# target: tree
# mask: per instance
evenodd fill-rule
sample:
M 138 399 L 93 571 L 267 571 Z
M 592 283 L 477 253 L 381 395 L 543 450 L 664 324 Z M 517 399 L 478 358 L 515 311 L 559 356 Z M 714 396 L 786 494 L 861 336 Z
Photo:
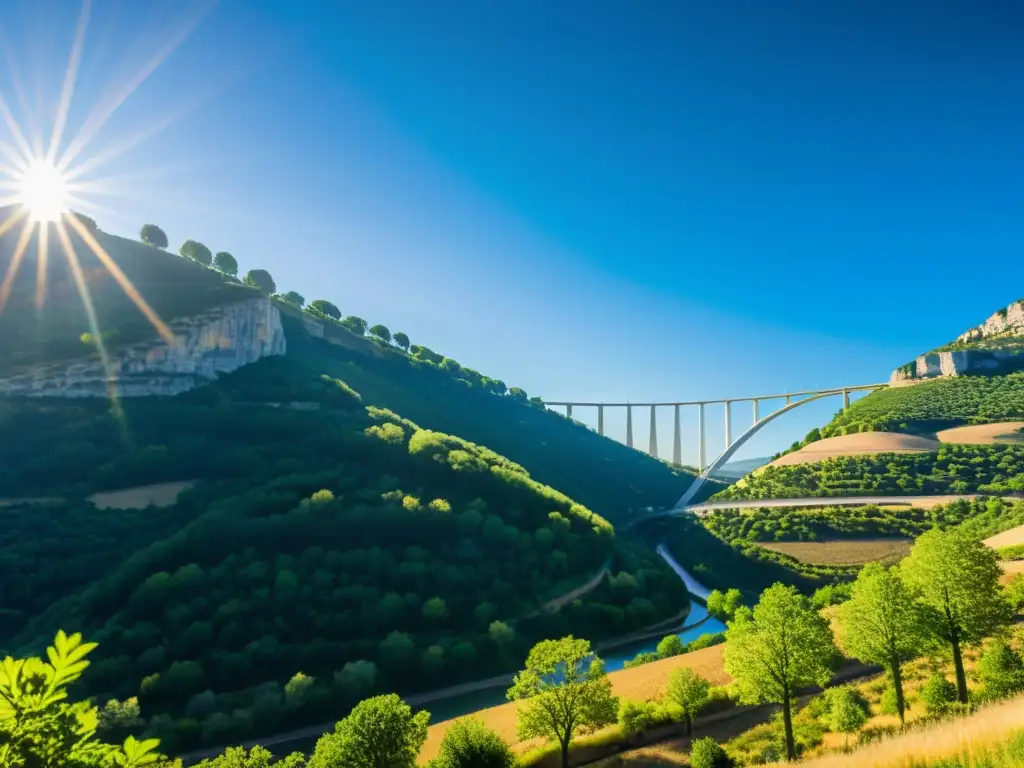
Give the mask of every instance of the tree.
M 331 302 L 323 299 L 318 299 L 310 302 L 309 307 L 321 314 L 339 321 L 342 315 L 338 307 Z
M 191 240 L 187 240 L 180 246 L 179 251 L 180 255 L 193 260 L 208 267 L 212 262 L 213 257 L 209 248 L 200 242 Z
M 438 757 L 429 763 L 429 768 L 513 768 L 519 764 L 515 755 L 509 746 L 493 731 L 489 729 L 476 719 L 469 718 L 455 721 L 446 731 L 439 748 Z
M 334 674 L 334 681 L 343 694 L 355 699 L 371 691 L 375 688 L 377 680 L 377 666 L 371 661 L 361 660 L 347 662 L 342 669 Z
M 99 768 L 114 765 L 132 768 L 156 763 L 161 757 L 156 751 L 158 740 L 137 741 L 129 736 L 121 748 L 95 740 L 95 734 L 101 718 L 96 708 L 88 701 L 68 702 L 68 687 L 79 680 L 89 663 L 86 657 L 96 647 L 96 643 L 84 643 L 80 634 L 67 635 L 59 630 L 52 646 L 47 649 L 47 662 L 40 658 L 15 659 L 8 657 L 0 667 L 0 766 L 16 768 Z
M 522 740 L 539 737 L 560 743 L 562 768 L 568 768 L 569 743 L 576 734 L 616 722 L 618 706 L 602 661 L 592 654 L 589 641 L 568 636 L 558 640 L 546 640 L 535 645 L 526 659 L 525 669 L 517 674 L 507 696 L 510 701 L 525 700 L 524 705 L 519 708 L 517 733 Z
M 324 735 L 318 740 L 307 768 L 414 768 L 420 750 L 426 740 L 430 713 L 423 711 L 413 714 L 411 708 L 394 693 L 364 700 L 354 707 L 348 716 L 336 724 L 335 731 Z
M 690 764 L 692 768 L 731 768 L 733 762 L 723 748 L 711 736 L 697 740 L 691 747 Z
M 375 337 L 386 343 L 390 343 L 392 338 L 390 330 L 381 324 L 377 324 L 369 328 L 369 334 Z
M 936 529 L 918 536 L 910 554 L 901 565 L 903 575 L 908 584 L 918 589 L 925 604 L 934 611 L 929 624 L 933 638 L 938 642 L 947 644 L 952 652 L 959 702 L 967 704 L 968 692 L 961 647 L 979 642 L 1008 621 L 1008 608 L 998 581 L 1002 573 L 994 550 L 954 529 L 943 531 Z
M 410 339 L 406 333 L 399 331 L 392 336 L 395 344 L 407 352 L 410 350 Z
M 238 263 L 231 253 L 222 251 L 217 253 L 213 259 L 214 266 L 220 271 L 232 276 L 237 275 L 238 269 Z
M 282 299 L 299 307 L 303 307 L 305 303 L 305 299 L 302 295 L 295 291 L 289 291 L 281 296 Z
M 656 650 L 659 657 L 663 659 L 682 654 L 686 651 L 685 645 L 678 635 L 673 634 L 664 637 L 656 646 Z
M 266 295 L 270 295 L 276 292 L 276 285 L 272 277 L 268 271 L 261 269 L 257 269 L 248 271 L 243 280 L 244 284 L 250 287 L 256 288 Z
M 298 752 L 293 753 L 275 762 L 272 753 L 264 747 L 257 745 L 248 750 L 243 747 L 230 747 L 226 749 L 225 753 L 214 758 L 204 760 L 197 764 L 194 768 L 268 768 L 272 765 L 276 768 L 302 768 L 305 764 L 304 756 Z
M 344 326 L 354 333 L 360 336 L 366 335 L 367 322 L 361 318 L 353 316 L 349 316 L 344 318 L 341 322 Z
M 493 620 L 488 627 L 488 635 L 501 649 L 508 648 L 515 641 L 515 630 L 505 623 L 499 620 Z
M 918 656 L 925 648 L 928 638 L 928 613 L 917 600 L 917 595 L 905 583 L 898 568 L 885 568 L 877 563 L 869 563 L 863 567 L 854 583 L 850 600 L 841 605 L 838 613 L 842 644 L 847 653 L 862 661 L 880 665 L 886 668 L 890 676 L 896 698 L 896 707 L 901 723 L 905 722 L 905 700 L 902 681 L 902 665 Z
M 745 703 L 777 702 L 782 704 L 785 742 L 788 760 L 796 759 L 792 725 L 792 698 L 799 689 L 811 685 L 825 686 L 831 676 L 835 649 L 832 633 L 827 622 L 794 587 L 776 584 L 764 591 L 754 609 L 740 608 L 726 632 L 725 669 L 736 681 L 741 701 Z
M 1024 664 L 1019 656 L 1003 638 L 996 638 L 982 656 L 978 666 L 978 676 L 982 683 L 985 696 L 991 699 L 1005 698 L 1024 690 Z
M 833 732 L 847 734 L 847 743 L 849 743 L 849 734 L 858 732 L 867 719 L 867 703 L 855 688 L 851 686 L 838 686 L 827 690 L 825 694 L 829 727 Z
M 433 597 L 424 602 L 421 610 L 424 619 L 435 624 L 443 623 L 449 614 L 448 608 L 445 601 L 439 597 Z
M 681 711 L 686 735 L 690 738 L 692 730 L 692 723 L 696 716 L 706 705 L 709 699 L 710 683 L 691 669 L 687 668 L 682 668 L 674 671 L 670 678 L 665 696 L 667 701 L 678 707 Z
M 152 224 L 144 224 L 140 231 L 140 238 L 142 242 L 165 250 L 168 246 L 168 238 L 164 231 L 156 225 Z
M 956 701 L 958 694 L 957 687 L 939 672 L 935 672 L 921 689 L 920 695 L 925 707 L 926 713 L 930 716 L 936 716 L 944 714 L 952 703 Z

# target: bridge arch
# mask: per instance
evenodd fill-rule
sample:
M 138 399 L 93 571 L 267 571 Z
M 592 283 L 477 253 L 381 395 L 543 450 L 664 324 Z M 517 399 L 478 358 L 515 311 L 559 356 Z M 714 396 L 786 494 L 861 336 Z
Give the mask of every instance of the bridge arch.
M 674 509 L 687 506 L 697 494 L 710 477 L 711 473 L 725 464 L 735 453 L 738 449 L 764 426 L 780 416 L 807 403 L 827 397 L 842 395 L 844 399 L 844 403 L 848 405 L 848 397 L 849 389 L 841 389 L 832 391 L 820 392 L 789 403 L 756 422 L 734 441 L 715 459 L 701 472 L 676 503 Z M 872 389 L 879 389 L 885 385 L 880 385 Z

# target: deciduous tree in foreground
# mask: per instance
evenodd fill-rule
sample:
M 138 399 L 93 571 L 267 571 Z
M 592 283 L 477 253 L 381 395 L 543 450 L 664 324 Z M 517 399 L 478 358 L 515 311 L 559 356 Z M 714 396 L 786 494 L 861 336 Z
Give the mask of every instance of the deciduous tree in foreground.
M 524 740 L 538 737 L 557 742 L 561 748 L 561 766 L 568 768 L 569 744 L 575 735 L 615 723 L 617 719 L 618 703 L 611 691 L 611 682 L 605 671 L 603 662 L 592 654 L 589 641 L 568 636 L 562 639 L 543 641 L 534 646 L 528 656 L 524 670 L 517 674 L 507 695 L 509 700 L 524 700 L 518 711 L 518 736 Z
M 494 732 L 475 719 L 469 718 L 454 722 L 446 731 L 440 746 L 438 757 L 429 763 L 429 768 L 513 768 L 519 764 L 511 748 Z
M 877 563 L 870 563 L 861 570 L 853 587 L 851 599 L 839 607 L 839 617 L 842 644 L 847 653 L 865 662 L 881 665 L 889 672 L 895 692 L 897 711 L 902 724 L 905 720 L 905 701 L 901 676 L 902 665 L 921 654 L 928 640 L 927 610 L 917 601 L 917 594 L 906 585 L 897 568 L 885 568 Z
M 307 768 L 414 768 L 420 750 L 426 740 L 429 715 L 425 710 L 415 713 L 395 693 L 364 700 L 354 707 L 348 716 L 336 724 L 335 731 L 324 735 L 318 740 Z
M 709 697 L 710 685 L 709 681 L 698 675 L 692 669 L 685 668 L 674 671 L 669 681 L 666 696 L 668 701 L 680 708 L 686 734 L 689 738 L 692 733 L 692 723 L 698 713 L 706 706 Z
M 955 529 L 947 531 L 933 530 L 921 535 L 916 541 L 910 554 L 901 565 L 902 574 L 909 585 L 918 589 L 924 603 L 934 611 L 929 626 L 933 638 L 949 646 L 954 664 L 958 700 L 963 704 L 968 702 L 968 691 L 962 656 L 962 646 L 978 643 L 1008 621 L 1008 606 L 999 584 L 1001 573 L 996 552 L 980 542 L 966 537 Z
M 830 678 L 836 652 L 832 633 L 826 621 L 795 588 L 776 584 L 764 591 L 753 611 L 741 606 L 726 632 L 725 669 L 736 681 L 741 702 L 753 704 L 775 702 L 782 704 L 785 741 L 788 760 L 796 759 L 792 725 L 792 698 L 800 688 L 815 685 L 824 686 Z

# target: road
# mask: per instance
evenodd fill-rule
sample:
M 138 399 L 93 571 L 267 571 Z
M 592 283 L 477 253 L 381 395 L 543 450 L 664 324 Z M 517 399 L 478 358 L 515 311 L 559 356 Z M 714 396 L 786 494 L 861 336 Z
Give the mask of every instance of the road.
M 873 505 L 882 506 L 900 506 L 928 508 L 958 500 L 973 500 L 984 494 L 947 494 L 942 495 L 890 496 L 848 496 L 808 497 L 781 499 L 761 499 L 706 502 L 668 511 L 665 513 L 692 512 L 700 516 L 717 510 L 742 508 L 747 509 L 782 507 L 853 506 Z

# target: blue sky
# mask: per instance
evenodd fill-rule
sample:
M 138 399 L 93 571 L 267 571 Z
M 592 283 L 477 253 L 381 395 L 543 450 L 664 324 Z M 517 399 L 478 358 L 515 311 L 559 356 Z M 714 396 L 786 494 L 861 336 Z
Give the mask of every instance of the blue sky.
M 176 246 L 189 237 L 235 254 L 244 268 L 269 268 L 281 289 L 334 300 L 344 311 L 389 326 L 468 365 L 551 400 L 689 400 L 883 381 L 893 367 L 954 336 L 1020 295 L 1024 77 L 1024 7 L 1014 3 L 846 2 L 643 2 L 588 0 L 306 2 L 222 0 L 104 124 L 86 156 L 152 134 L 91 175 L 120 177 L 94 214 L 106 231 L 132 235 L 144 221 L 159 223 Z M 196 3 L 95 0 L 65 144 L 97 104 L 103 104 L 206 7 Z M 19 109 L 9 76 L 0 85 L 20 121 L 51 122 L 79 8 L 75 1 L 17 1 L 0 23 L 29 99 L 28 110 Z M 779 420 L 742 455 L 772 453 L 827 418 L 839 403 L 825 403 Z M 668 412 L 658 428 L 663 453 L 671 449 Z M 647 415 L 636 414 L 636 441 L 646 446 Z

